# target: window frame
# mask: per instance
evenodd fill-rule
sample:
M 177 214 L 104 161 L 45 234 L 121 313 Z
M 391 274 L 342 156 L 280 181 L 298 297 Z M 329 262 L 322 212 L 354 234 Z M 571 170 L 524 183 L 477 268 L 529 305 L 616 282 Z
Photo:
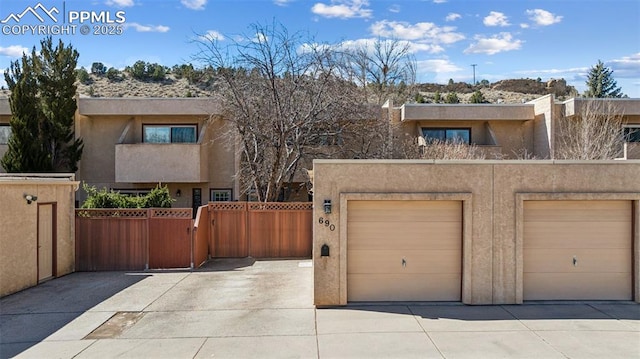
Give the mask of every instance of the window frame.
M 177 124 L 155 123 L 146 123 L 142 125 L 142 137 L 141 142 L 148 144 L 197 144 L 199 135 L 197 123 Z M 169 142 L 151 142 L 145 141 L 145 131 L 146 127 L 165 127 L 169 129 Z M 194 142 L 173 142 L 172 135 L 172 128 L 194 128 L 195 135 L 194 136 Z
M 625 138 L 625 142 L 630 143 L 640 143 L 640 124 L 631 124 L 627 125 L 624 125 L 623 128 Z M 632 132 L 634 138 L 632 142 L 632 138 L 631 136 Z
M 425 140 L 427 144 L 429 143 L 429 139 L 425 136 L 425 131 L 444 131 L 445 138 L 444 141 L 446 142 L 450 142 L 448 138 L 447 137 L 447 131 L 452 130 L 461 131 L 459 130 L 464 130 L 468 132 L 468 141 L 464 144 L 469 145 L 473 144 L 472 143 L 472 128 L 470 127 L 421 127 L 421 135 Z
M 0 123 L 0 129 L 8 128 L 8 134 L 4 143 L 2 140 L 3 138 L 4 137 L 0 136 L 0 145 L 8 145 L 10 137 L 11 137 L 12 133 L 12 129 L 10 124 L 8 123 Z
M 228 202 L 233 201 L 233 189 L 229 188 L 211 188 L 209 191 L 209 201 L 212 202 Z M 216 200 L 215 192 L 224 192 L 228 193 L 228 200 Z

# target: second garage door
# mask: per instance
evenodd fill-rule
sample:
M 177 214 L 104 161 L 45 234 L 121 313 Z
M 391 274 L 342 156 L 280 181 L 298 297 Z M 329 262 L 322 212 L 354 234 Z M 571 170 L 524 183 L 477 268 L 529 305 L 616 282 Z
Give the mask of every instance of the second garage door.
M 458 201 L 348 201 L 347 249 L 347 301 L 461 301 L 462 262 L 462 203 Z
M 632 207 L 630 201 L 526 201 L 524 205 L 524 234 L 523 247 L 524 259 L 523 294 L 524 300 L 630 300 L 632 296 Z

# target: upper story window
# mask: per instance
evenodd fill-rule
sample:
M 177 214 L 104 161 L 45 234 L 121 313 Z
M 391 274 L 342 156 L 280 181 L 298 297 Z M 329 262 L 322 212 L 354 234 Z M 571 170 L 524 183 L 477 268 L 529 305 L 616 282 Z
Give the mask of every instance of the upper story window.
M 197 139 L 197 125 L 143 125 L 143 143 L 196 143 Z
M 628 126 L 624 127 L 624 134 L 627 139 L 628 142 L 640 142 L 640 125 L 636 126 Z
M 11 135 L 12 131 L 10 125 L 6 124 L 0 124 L 0 145 L 7 144 Z
M 470 135 L 471 129 L 469 128 L 423 128 L 422 133 L 424 138 L 427 143 L 431 143 L 435 140 L 442 142 L 452 142 L 470 144 L 471 134 Z

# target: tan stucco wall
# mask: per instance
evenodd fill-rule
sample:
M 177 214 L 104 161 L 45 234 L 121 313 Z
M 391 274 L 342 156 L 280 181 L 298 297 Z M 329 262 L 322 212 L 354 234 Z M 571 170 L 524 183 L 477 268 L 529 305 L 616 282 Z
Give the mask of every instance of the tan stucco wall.
M 37 261 L 37 225 L 38 203 L 55 203 L 57 210 L 56 271 L 55 275 L 60 276 L 73 272 L 75 263 L 75 240 L 74 193 L 78 186 L 78 182 L 66 180 L 26 179 L 7 180 L 0 177 L 0 297 L 10 294 L 31 286 L 38 284 Z M 28 205 L 23 197 L 25 193 L 37 196 L 37 201 Z
M 353 195 L 371 199 L 392 195 L 396 199 L 414 199 L 418 196 L 470 196 L 464 201 L 463 262 L 463 302 L 469 304 L 493 304 L 518 303 L 522 301 L 521 264 L 521 241 L 518 248 L 517 229 L 522 220 L 517 217 L 518 196 L 529 193 L 537 193 L 541 198 L 556 199 L 622 199 L 640 201 L 640 161 L 568 162 L 564 161 L 358 161 L 316 160 L 314 164 L 314 273 L 315 305 L 346 305 L 346 240 L 346 200 Z M 635 268 L 635 301 L 640 300 L 638 295 L 640 268 L 636 262 Z M 320 216 L 337 226 L 333 232 L 318 223 Z M 320 257 L 320 247 L 326 243 L 331 247 L 331 257 Z M 332 213 L 327 215 L 323 211 L 323 200 L 332 200 Z M 636 232 L 634 240 L 636 260 L 639 255 L 640 237 Z M 635 212 L 635 229 L 640 225 L 639 214 Z

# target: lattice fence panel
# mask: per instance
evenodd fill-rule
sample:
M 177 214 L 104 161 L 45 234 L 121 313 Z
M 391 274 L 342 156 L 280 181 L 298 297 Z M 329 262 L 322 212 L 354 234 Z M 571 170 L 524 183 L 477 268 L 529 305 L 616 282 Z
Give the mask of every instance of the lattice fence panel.
M 76 217 L 91 218 L 108 218 L 112 217 L 127 218 L 147 218 L 148 214 L 148 210 L 144 209 L 80 209 L 76 210 Z
M 154 218 L 192 218 L 192 209 L 188 208 L 155 208 L 151 210 L 151 217 Z
M 249 210 L 257 211 L 274 210 L 280 211 L 293 210 L 310 210 L 313 208 L 311 202 L 248 202 Z
M 229 210 L 242 211 L 246 210 L 246 203 L 244 202 L 210 202 L 209 205 L 209 210 L 215 210 L 222 211 Z

